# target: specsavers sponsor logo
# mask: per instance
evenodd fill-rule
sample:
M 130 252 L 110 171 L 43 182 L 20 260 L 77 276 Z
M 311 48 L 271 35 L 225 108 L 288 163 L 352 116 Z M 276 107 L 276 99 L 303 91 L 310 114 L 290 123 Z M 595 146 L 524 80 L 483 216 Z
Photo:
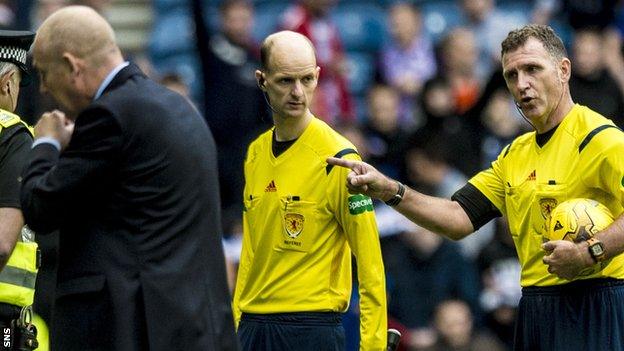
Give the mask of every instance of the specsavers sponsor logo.
M 363 213 L 369 211 L 373 211 L 373 203 L 371 198 L 361 194 L 356 195 L 348 197 L 349 210 L 350 214 L 355 215 Z

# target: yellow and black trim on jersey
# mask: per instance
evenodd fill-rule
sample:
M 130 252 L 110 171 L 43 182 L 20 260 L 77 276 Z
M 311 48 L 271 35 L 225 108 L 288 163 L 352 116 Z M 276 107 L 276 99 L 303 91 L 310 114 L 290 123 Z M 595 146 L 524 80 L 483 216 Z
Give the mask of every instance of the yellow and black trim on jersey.
M 546 266 L 542 261 L 545 253 L 540 246 L 544 241 L 551 210 L 563 201 L 573 198 L 591 198 L 605 205 L 617 217 L 623 212 L 624 196 L 624 134 L 609 120 L 584 106 L 575 105 L 547 140 L 540 147 L 535 132 L 527 133 L 515 139 L 511 145 L 502 151 L 498 158 L 492 163 L 492 167 L 477 174 L 469 182 L 491 202 L 508 220 L 510 232 L 515 243 L 521 265 L 521 286 L 545 286 L 563 284 L 569 282 L 549 273 Z M 583 279 L 605 277 L 624 279 L 624 255 L 616 256 L 601 272 L 576 278 Z

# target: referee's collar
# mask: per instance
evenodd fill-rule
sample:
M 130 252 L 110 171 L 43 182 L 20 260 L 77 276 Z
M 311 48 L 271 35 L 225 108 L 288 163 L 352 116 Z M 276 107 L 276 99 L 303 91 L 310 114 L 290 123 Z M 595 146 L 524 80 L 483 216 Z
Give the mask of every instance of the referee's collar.
M 111 71 L 102 82 L 99 87 L 93 99 L 93 101 L 97 100 L 99 98 L 110 83 L 121 70 L 129 65 L 129 61 L 125 61 L 117 66 L 112 70 Z

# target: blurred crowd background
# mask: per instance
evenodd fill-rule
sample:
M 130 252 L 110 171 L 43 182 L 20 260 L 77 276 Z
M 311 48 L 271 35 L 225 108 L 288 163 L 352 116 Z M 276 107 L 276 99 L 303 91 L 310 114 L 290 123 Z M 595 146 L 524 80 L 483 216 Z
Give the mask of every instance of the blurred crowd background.
M 0 27 L 7 29 L 35 29 L 48 14 L 63 6 L 76 3 L 91 6 L 108 18 L 128 59 L 139 64 L 149 76 L 188 97 L 202 111 L 218 143 L 224 237 L 231 288 L 234 284 L 240 247 L 243 175 L 242 166 L 248 143 L 271 125 L 270 110 L 255 81 L 253 71 L 259 67 L 259 44 L 265 36 L 278 29 L 291 29 L 307 35 L 316 46 L 321 75 L 312 112 L 338 129 L 356 145 L 363 159 L 392 177 L 424 193 L 448 197 L 480 169 L 487 168 L 500 150 L 518 135 L 530 130 L 507 91 L 500 70 L 500 43 L 510 30 L 531 22 L 551 25 L 563 39 L 572 62 L 571 92 L 575 102 L 588 106 L 624 126 L 624 64 L 621 39 L 624 32 L 624 2 L 617 0 L 435 0 L 249 0 L 0 0 Z M 403 331 L 402 350 L 510 350 L 519 291 L 520 266 L 504 218 L 491 223 L 463 241 L 451 242 L 420 228 L 381 203 L 376 208 L 386 271 L 390 326 Z M 45 254 L 37 290 L 37 309 L 44 318 L 50 313 L 55 260 L 54 235 L 39 236 Z M 36 80 L 21 93 L 18 111 L 24 119 L 34 124 L 41 112 L 55 107 L 48 98 L 39 95 Z M 356 294 L 344 319 L 349 351 L 358 349 L 358 303 Z

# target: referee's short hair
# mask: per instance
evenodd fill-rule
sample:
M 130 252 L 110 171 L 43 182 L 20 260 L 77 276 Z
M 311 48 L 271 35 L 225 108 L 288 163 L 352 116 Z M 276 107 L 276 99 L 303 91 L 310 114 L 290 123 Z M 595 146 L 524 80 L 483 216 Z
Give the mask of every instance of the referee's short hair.
M 530 24 L 514 30 L 510 31 L 508 35 L 501 44 L 501 57 L 507 53 L 515 50 L 522 46 L 527 42 L 529 38 L 534 38 L 541 42 L 546 50 L 554 59 L 559 60 L 568 56 L 564 45 L 561 39 L 550 26 L 534 24 Z

